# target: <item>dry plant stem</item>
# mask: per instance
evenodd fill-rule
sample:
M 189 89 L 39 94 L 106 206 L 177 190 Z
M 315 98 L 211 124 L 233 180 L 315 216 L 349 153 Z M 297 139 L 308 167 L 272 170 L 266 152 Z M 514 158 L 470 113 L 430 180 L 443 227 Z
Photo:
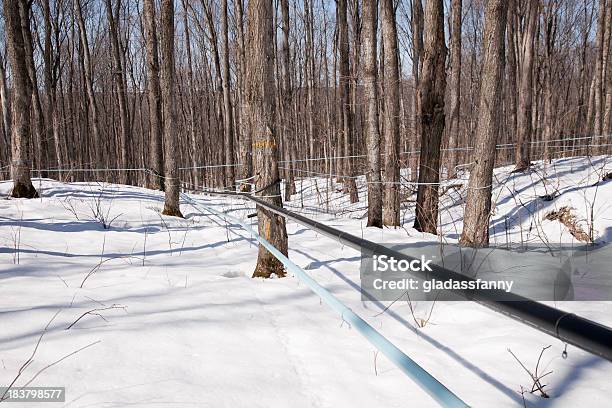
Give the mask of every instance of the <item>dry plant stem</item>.
M 114 304 L 108 307 L 93 309 L 84 313 L 81 315 L 73 322 L 67 327 L 66 326 L 65 330 L 68 330 L 74 326 L 78 322 L 83 318 L 88 315 L 93 315 L 97 316 L 101 318 L 105 321 L 108 321 L 98 312 L 114 309 L 121 309 L 125 311 L 126 311 L 126 306 L 118 305 L 119 304 Z
M 545 351 L 551 347 L 551 345 L 542 348 L 536 364 L 535 370 L 533 373 L 526 368 L 525 366 L 509 348 L 508 351 L 520 365 L 530 376 L 533 382 L 533 384 L 530 392 L 532 393 L 536 391 L 540 392 L 540 396 L 543 398 L 549 398 L 549 396 L 544 390 L 546 384 L 541 384 L 541 379 L 548 375 L 552 373 L 552 371 L 549 371 L 541 375 L 538 374 L 538 370 L 541 359 Z

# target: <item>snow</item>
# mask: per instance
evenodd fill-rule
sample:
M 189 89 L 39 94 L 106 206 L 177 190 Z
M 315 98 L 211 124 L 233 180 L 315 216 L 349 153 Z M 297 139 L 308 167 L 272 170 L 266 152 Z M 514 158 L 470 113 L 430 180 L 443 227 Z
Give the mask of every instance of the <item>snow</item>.
M 183 203 L 184 220 L 159 215 L 163 202 L 163 194 L 135 187 L 93 183 L 68 183 L 35 179 L 41 198 L 33 200 L 0 199 L 0 385 L 8 385 L 32 352 L 43 329 L 58 311 L 45 333 L 33 360 L 15 384 L 21 386 L 47 365 L 87 345 L 95 344 L 42 371 L 30 386 L 66 386 L 67 401 L 45 406 L 90 407 L 158 406 L 179 407 L 372 407 L 437 406 L 433 400 L 337 315 L 295 277 L 268 280 L 250 279 L 257 256 L 257 244 L 245 231 Z M 567 359 L 562 358 L 564 344 L 540 332 L 470 302 L 439 302 L 433 305 L 430 321 L 422 329 L 416 326 L 408 304 L 398 302 L 382 313 L 388 303 L 361 302 L 359 290 L 360 253 L 289 221 L 289 257 L 468 404 L 477 407 L 522 407 L 521 386 L 530 389 L 533 382 L 509 352 L 508 348 L 530 369 L 534 368 L 542 347 L 553 345 L 545 351 L 538 370 L 553 372 L 544 379 L 550 400 L 525 391 L 526 406 L 612 406 L 609 384 L 612 364 L 569 345 Z M 612 168 L 607 157 L 561 159 L 545 166 L 540 163 L 532 174 L 511 174 L 511 168 L 496 169 L 494 243 L 572 242 L 574 238 L 560 222 L 542 220 L 545 213 L 569 204 L 586 230 L 591 226 L 597 241 L 609 241 L 612 222 L 607 215 L 612 201 L 612 182 L 598 182 Z M 305 193 L 296 195 L 287 206 L 334 227 L 377 242 L 414 242 L 437 239 L 411 229 L 412 203 L 404 209 L 405 228 L 379 230 L 365 227 L 363 193 L 361 202 L 350 206 L 341 192 L 330 191 L 330 206 L 324 205 L 326 179 L 298 181 Z M 461 209 L 465 193 L 465 181 L 457 180 L 448 184 L 464 184 L 442 196 L 441 211 L 444 239 L 454 243 L 461 230 Z M 564 302 L 554 306 L 611 326 L 610 302 Z M 246 202 L 214 196 L 192 195 L 195 200 L 243 219 L 253 210 Z M 433 304 L 419 301 L 414 316 L 426 319 Z M 7 195 L 12 184 L 0 181 L 0 196 Z M 107 309 L 85 316 L 66 330 L 79 316 L 94 309 Z M 545 202 L 540 196 L 554 193 L 559 197 Z M 113 222 L 106 230 L 99 219 Z M 313 193 L 315 180 L 321 194 Z

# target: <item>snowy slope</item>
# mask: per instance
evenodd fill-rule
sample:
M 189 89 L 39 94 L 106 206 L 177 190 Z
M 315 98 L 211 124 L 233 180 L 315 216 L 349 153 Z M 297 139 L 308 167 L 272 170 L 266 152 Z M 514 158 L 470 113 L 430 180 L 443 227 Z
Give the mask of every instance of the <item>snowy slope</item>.
M 249 278 L 256 262 L 257 245 L 242 229 L 183 204 L 184 221 L 159 215 L 164 197 L 159 193 L 134 187 L 36 180 L 41 200 L 0 200 L 0 385 L 9 384 L 32 352 L 45 325 L 59 311 L 45 333 L 30 365 L 16 383 L 22 386 L 42 368 L 87 345 L 94 344 L 41 372 L 30 385 L 67 387 L 67 403 L 44 406 L 93 407 L 156 406 L 179 407 L 382 407 L 437 406 L 431 399 L 295 278 L 263 280 Z M 542 347 L 552 344 L 540 361 L 540 370 L 554 371 L 545 378 L 550 400 L 525 392 L 526 406 L 612 406 L 609 384 L 612 364 L 569 346 L 567 359 L 562 359 L 563 344 L 534 330 L 470 302 L 435 303 L 428 325 L 417 330 L 408 304 L 396 302 L 387 313 L 380 313 L 385 305 L 359 301 L 359 253 L 289 221 L 290 258 L 469 404 L 478 407 L 524 406 L 519 389 L 531 387 L 531 379 L 506 349 L 510 349 L 530 370 L 534 368 Z M 593 158 L 591 164 L 584 159 L 562 159 L 530 175 L 513 175 L 508 167 L 496 170 L 494 240 L 568 242 L 574 239 L 558 221 L 542 221 L 543 214 L 569 204 L 586 227 L 592 218 L 595 238 L 609 241 L 612 182 L 603 182 L 589 188 L 611 170 L 605 158 Z M 409 228 L 411 208 L 406 207 L 406 229 L 366 229 L 359 206 L 334 201 L 335 207 L 356 210 L 336 215 L 324 213 L 325 207 L 311 194 L 302 209 L 298 194 L 290 205 L 326 223 L 368 239 L 383 242 L 415 242 L 436 237 L 425 236 Z M 456 240 L 461 230 L 461 203 L 466 191 L 464 186 L 443 196 L 442 213 L 445 239 Z M 555 306 L 612 326 L 609 302 L 569 302 Z M 195 195 L 195 199 L 244 219 L 252 210 L 243 201 Z M 432 305 L 421 301 L 416 307 L 415 317 L 426 318 Z M 11 183 L 0 182 L 0 194 L 7 195 Z M 537 197 L 555 192 L 560 195 L 550 202 Z M 78 317 L 94 309 L 105 309 L 85 316 L 67 330 Z M 105 230 L 95 213 L 113 224 Z

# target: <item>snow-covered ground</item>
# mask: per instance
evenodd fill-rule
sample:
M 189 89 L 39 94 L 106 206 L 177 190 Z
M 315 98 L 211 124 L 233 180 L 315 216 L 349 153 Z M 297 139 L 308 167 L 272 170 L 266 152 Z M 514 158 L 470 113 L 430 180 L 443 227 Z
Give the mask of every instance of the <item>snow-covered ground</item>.
M 159 215 L 164 195 L 141 188 L 95 183 L 62 183 L 50 180 L 34 180 L 42 198 L 33 200 L 0 199 L 0 386 L 9 385 L 31 354 L 48 323 L 32 362 L 22 373 L 15 385 L 23 385 L 33 377 L 32 386 L 66 386 L 66 402 L 44 406 L 91 407 L 160 406 L 175 407 L 381 407 L 436 406 L 435 402 L 337 315 L 295 277 L 268 280 L 250 279 L 258 253 L 255 241 L 241 229 L 183 203 L 184 220 Z M 469 302 L 421 303 L 414 305 L 416 319 L 431 317 L 426 327 L 416 329 L 409 304 L 397 302 L 382 314 L 386 304 L 360 301 L 359 287 L 360 253 L 289 221 L 289 257 L 467 403 L 476 407 L 539 406 L 612 406 L 610 389 L 611 363 L 570 346 L 566 360 L 562 356 L 564 344 L 522 324 Z M 510 168 L 497 169 L 494 194 L 493 243 L 570 242 L 574 239 L 560 222 L 543 220 L 545 213 L 569 205 L 583 229 L 600 242 L 611 239 L 612 182 L 599 182 L 612 168 L 607 157 L 590 159 L 561 159 L 528 175 L 510 173 Z M 308 193 L 294 196 L 290 206 L 332 226 L 377 242 L 413 242 L 436 239 L 411 229 L 412 204 L 406 206 L 402 230 L 365 228 L 363 201 L 350 207 L 334 188 L 330 207 L 323 202 L 325 180 L 319 180 L 321 189 L 315 195 L 312 180 L 297 185 Z M 444 239 L 454 242 L 461 230 L 461 205 L 465 196 L 465 182 L 452 181 L 463 186 L 448 190 L 442 199 L 441 211 Z M 566 302 L 555 306 L 612 326 L 609 302 Z M 531 389 L 532 380 L 507 349 L 533 370 L 543 347 L 550 345 L 540 361 L 539 373 L 553 371 L 543 379 L 551 399 L 526 392 L 521 396 L 521 387 Z M 244 219 L 253 209 L 242 201 L 193 194 L 195 200 Z M 0 181 L 0 197 L 5 198 L 12 184 Z M 90 344 L 90 346 L 45 369 L 50 364 Z M 548 193 L 556 196 L 551 202 L 540 198 Z

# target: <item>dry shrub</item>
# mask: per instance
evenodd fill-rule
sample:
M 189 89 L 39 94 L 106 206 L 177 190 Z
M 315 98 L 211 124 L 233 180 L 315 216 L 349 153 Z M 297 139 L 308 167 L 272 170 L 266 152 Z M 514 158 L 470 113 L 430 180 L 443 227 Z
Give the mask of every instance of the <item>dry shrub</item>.
M 571 212 L 571 207 L 565 206 L 558 209 L 560 210 L 548 212 L 543 219 L 552 221 L 556 220 L 566 226 L 573 237 L 579 241 L 586 242 L 592 242 L 592 241 L 588 234 L 583 230 L 575 216 Z

